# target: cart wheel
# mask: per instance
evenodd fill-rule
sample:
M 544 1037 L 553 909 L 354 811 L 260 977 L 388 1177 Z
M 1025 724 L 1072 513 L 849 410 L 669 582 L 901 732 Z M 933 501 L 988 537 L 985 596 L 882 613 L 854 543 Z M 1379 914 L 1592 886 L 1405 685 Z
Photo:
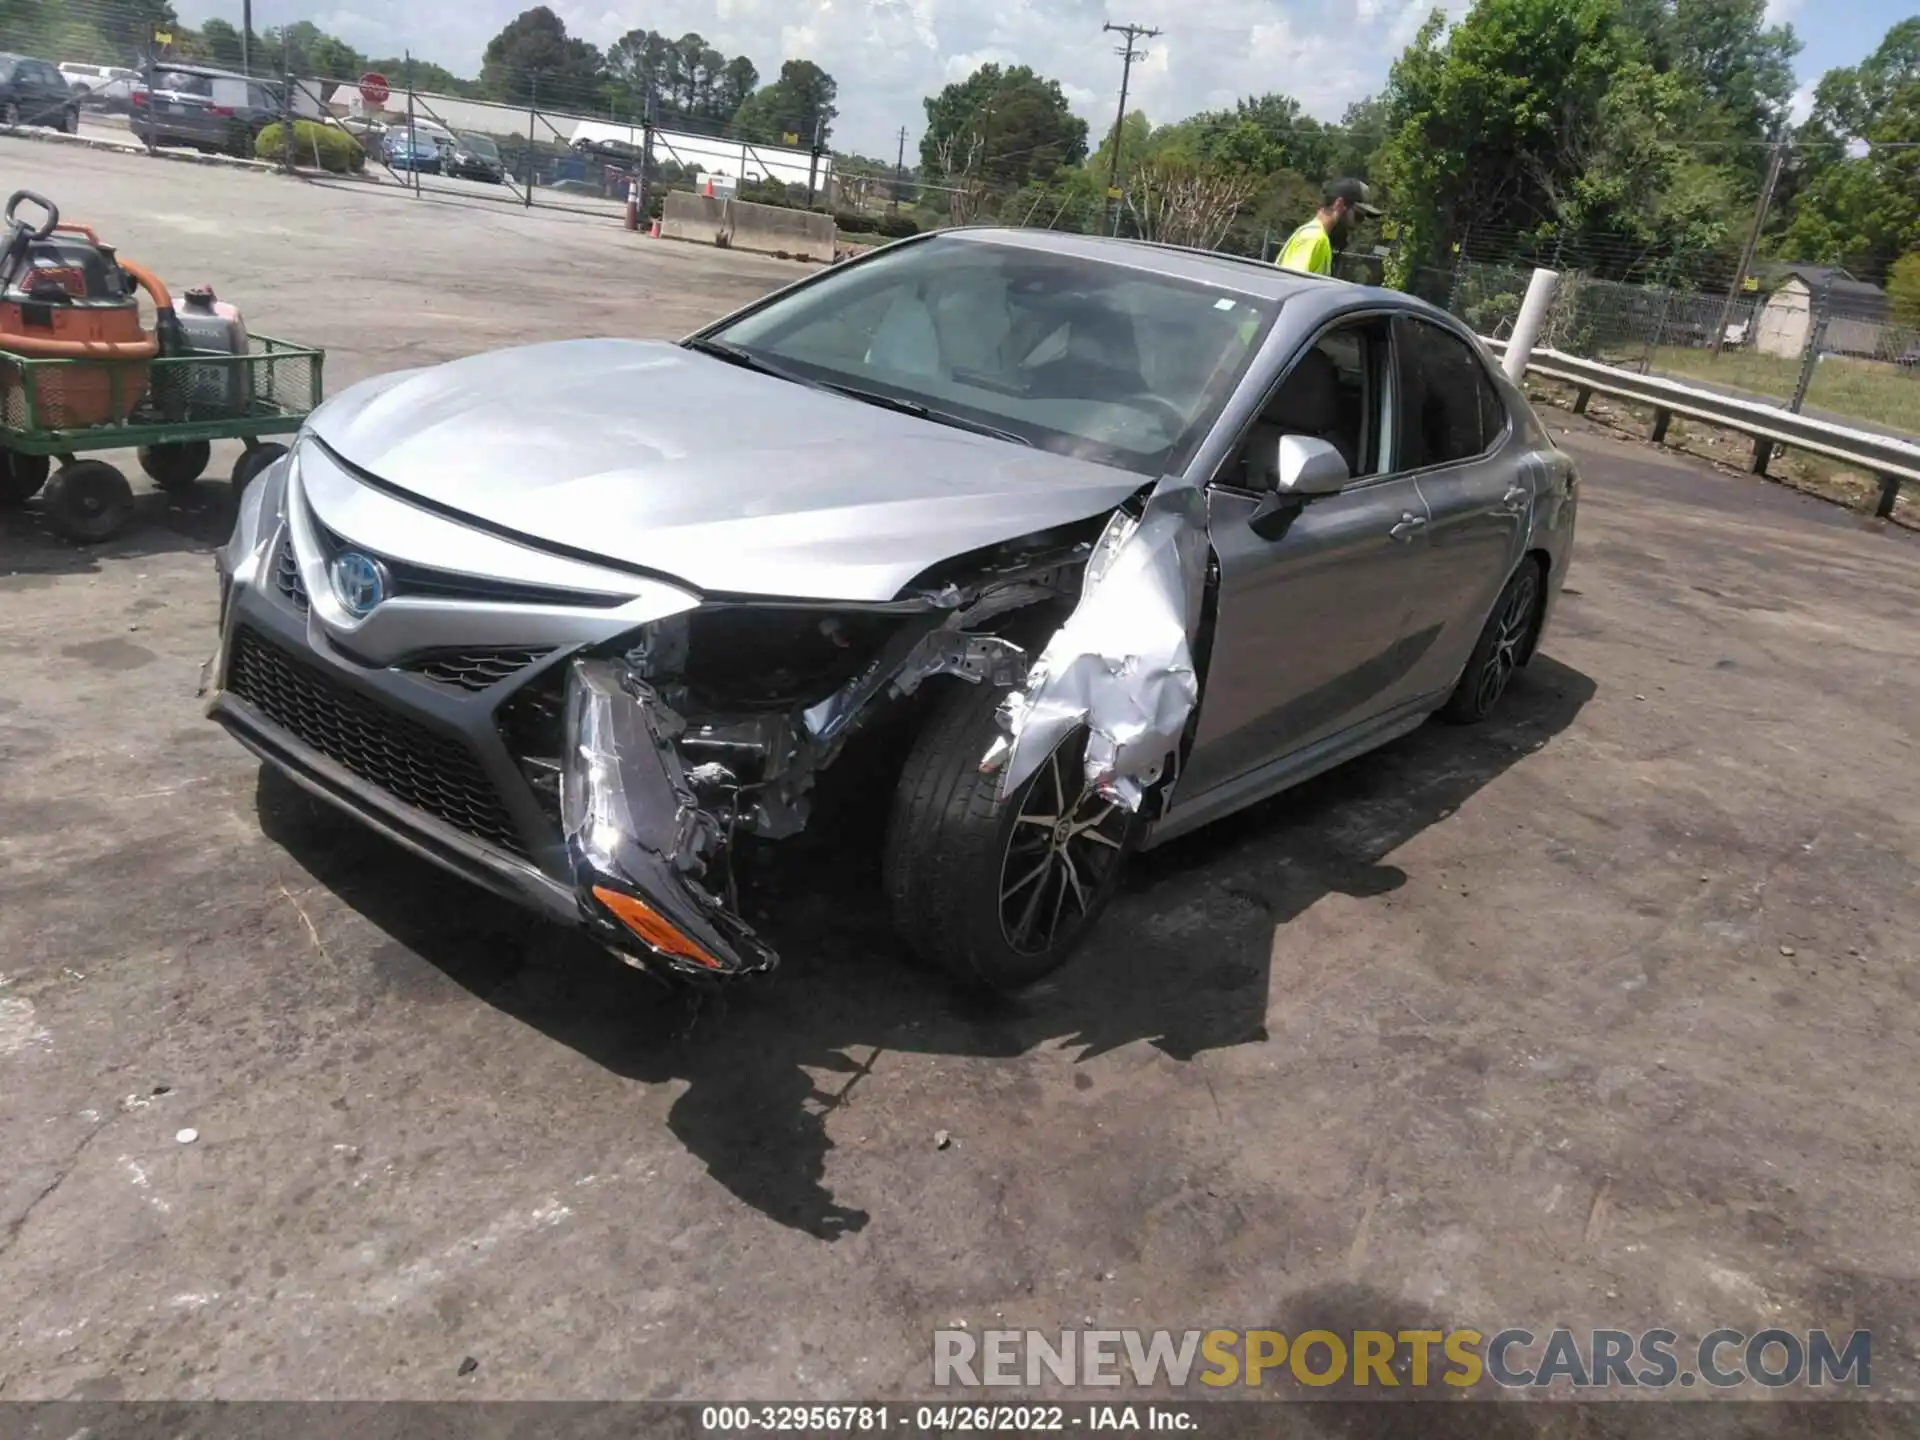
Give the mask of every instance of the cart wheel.
M 233 469 L 231 481 L 236 497 L 243 494 L 248 485 L 275 462 L 288 453 L 287 446 L 269 442 L 257 445 L 245 451 Z
M 210 460 L 211 446 L 207 440 L 156 444 L 139 448 L 138 457 L 142 468 L 162 490 L 172 492 L 187 489 L 200 477 Z
M 26 455 L 0 450 L 0 505 L 15 506 L 23 504 L 37 494 L 45 483 L 49 472 L 49 462 L 46 456 Z
M 43 506 L 47 517 L 57 531 L 71 540 L 88 544 L 113 537 L 131 518 L 134 508 L 131 488 L 125 476 L 113 466 L 102 461 L 82 460 L 67 463 L 54 472 L 45 489 Z

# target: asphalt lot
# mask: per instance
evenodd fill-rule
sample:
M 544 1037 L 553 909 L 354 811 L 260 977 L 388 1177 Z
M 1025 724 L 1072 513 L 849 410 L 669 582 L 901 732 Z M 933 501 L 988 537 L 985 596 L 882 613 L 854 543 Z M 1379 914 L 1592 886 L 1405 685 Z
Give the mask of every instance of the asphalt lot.
M 216 613 L 210 552 L 231 521 L 223 482 L 171 503 L 144 485 L 142 523 L 106 548 L 78 552 L 43 534 L 33 513 L 0 513 L 0 1214 L 0 1397 L 865 1397 L 925 1394 L 936 1326 L 1455 1327 L 1873 1328 L 1876 1391 L 1920 1395 L 1916 1107 L 1920 822 L 1915 538 L 1806 497 L 1579 429 L 1565 436 L 1587 477 L 1579 546 L 1556 630 L 1494 724 L 1467 732 L 1437 726 L 1143 861 L 1088 956 L 1022 1004 L 982 1008 L 898 962 L 867 856 L 814 845 L 765 905 L 786 967 L 682 1035 L 683 1011 L 630 971 L 291 798 L 200 714 L 193 693 Z M 616 224 L 0 140 L 9 173 L 180 285 L 208 279 L 261 330 L 327 346 L 330 384 L 514 341 L 612 333 L 670 336 L 806 269 L 628 236 Z M 1299 1406 L 1299 1433 L 1365 1433 Z M 1756 1412 L 1744 1434 L 1788 1433 Z

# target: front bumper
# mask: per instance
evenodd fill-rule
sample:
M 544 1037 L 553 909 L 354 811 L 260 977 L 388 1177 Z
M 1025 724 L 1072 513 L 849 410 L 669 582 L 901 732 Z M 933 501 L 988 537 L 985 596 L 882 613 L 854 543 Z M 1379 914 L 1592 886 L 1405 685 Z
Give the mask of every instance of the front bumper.
M 672 748 L 655 743 L 645 700 L 618 687 L 619 662 L 586 658 L 593 646 L 561 643 L 542 653 L 515 652 L 518 669 L 450 684 L 434 666 L 366 664 L 342 647 L 313 614 L 287 523 L 259 500 L 244 510 L 234 541 L 220 556 L 222 596 L 219 644 L 203 683 L 206 712 L 241 744 L 312 794 L 445 870 L 557 921 L 583 926 L 627 960 L 684 975 L 725 976 L 770 969 L 776 958 L 701 882 L 706 837 L 684 834 L 691 808 Z M 502 711 L 532 687 L 564 691 L 561 802 L 543 801 L 502 729 Z M 270 487 L 277 496 L 292 488 L 282 475 Z

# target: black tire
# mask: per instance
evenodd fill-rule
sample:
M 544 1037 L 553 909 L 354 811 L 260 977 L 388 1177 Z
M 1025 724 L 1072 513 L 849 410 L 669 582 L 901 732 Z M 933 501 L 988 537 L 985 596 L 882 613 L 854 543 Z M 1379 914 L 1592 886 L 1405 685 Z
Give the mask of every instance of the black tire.
M 1514 673 L 1526 658 L 1544 594 L 1541 567 L 1533 556 L 1527 556 L 1509 580 L 1491 610 L 1455 690 L 1439 712 L 1442 719 L 1455 724 L 1474 724 L 1488 719 L 1503 696 Z
M 21 113 L 17 102 L 8 102 L 0 112 L 0 123 L 4 123 L 7 128 L 18 128 L 21 123 Z
M 0 451 L 0 504 L 11 507 L 22 505 L 42 490 L 49 473 L 50 463 L 47 457 Z
M 190 488 L 206 469 L 211 457 L 211 444 L 206 441 L 186 441 L 139 447 L 138 456 L 142 470 L 163 490 L 172 493 Z
M 231 474 L 231 484 L 236 498 L 243 494 L 248 485 L 276 461 L 288 453 L 287 446 L 270 442 L 257 445 L 245 451 L 235 465 Z
M 1111 898 L 1139 829 L 1135 815 L 1088 793 L 1080 770 L 1086 732 L 1075 732 L 1003 806 L 996 801 L 997 776 L 981 775 L 978 762 L 1001 732 L 994 714 L 1005 691 L 960 683 L 938 702 L 913 746 L 897 784 L 883 860 L 883 878 L 897 931 L 913 952 L 967 984 L 1005 992 L 1031 985 L 1062 967 L 1093 928 Z M 1057 777 L 1075 802 L 1065 813 L 1096 824 L 1064 841 L 1036 816 L 1064 808 L 1050 793 Z M 1034 906 L 1035 927 L 1022 934 L 1019 921 Z M 1075 862 L 1070 871 L 1056 863 L 1062 847 Z M 1045 911 L 1051 911 L 1053 927 L 1040 934 Z
M 109 463 L 81 459 L 59 467 L 49 479 L 44 494 L 43 509 L 53 527 L 66 538 L 81 543 L 96 543 L 113 537 L 131 519 L 134 509 L 132 490 L 124 475 Z
M 79 110 L 71 107 L 63 113 L 61 128 L 62 132 L 70 135 L 77 134 L 79 127 Z

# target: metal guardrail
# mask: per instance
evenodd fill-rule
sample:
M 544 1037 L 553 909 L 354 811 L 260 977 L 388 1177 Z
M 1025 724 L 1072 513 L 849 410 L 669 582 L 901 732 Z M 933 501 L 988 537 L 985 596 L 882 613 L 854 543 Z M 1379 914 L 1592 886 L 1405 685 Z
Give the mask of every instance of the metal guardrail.
M 1890 518 L 1902 483 L 1920 486 L 1920 445 L 1799 414 L 1757 401 L 1734 398 L 1661 377 L 1641 374 L 1540 347 L 1532 352 L 1526 368 L 1538 376 L 1577 387 L 1574 411 L 1582 414 L 1594 393 L 1643 404 L 1655 411 L 1651 440 L 1662 443 L 1671 420 L 1675 415 L 1743 433 L 1755 441 L 1751 472 L 1763 476 L 1776 448 L 1786 447 L 1819 455 L 1873 474 L 1881 486 L 1875 515 Z M 1482 337 L 1494 355 L 1505 355 L 1507 341 Z

